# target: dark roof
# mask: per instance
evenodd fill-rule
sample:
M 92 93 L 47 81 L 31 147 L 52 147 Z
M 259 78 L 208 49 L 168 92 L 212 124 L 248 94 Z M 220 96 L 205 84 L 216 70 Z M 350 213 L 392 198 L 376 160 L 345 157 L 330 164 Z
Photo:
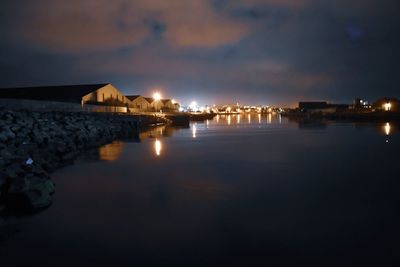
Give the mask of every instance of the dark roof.
M 132 101 L 136 99 L 142 95 L 128 95 L 125 97 Z
M 92 84 L 78 85 L 56 86 L 25 87 L 13 88 L 0 88 L 0 98 L 26 99 L 33 100 L 58 101 L 63 102 L 72 102 L 81 103 L 82 97 L 105 86 L 110 83 L 105 83 L 103 84 Z
M 153 101 L 154 103 L 154 98 L 146 97 L 144 98 L 151 104 Z
M 167 102 L 172 100 L 169 99 L 163 99 L 161 100 L 163 104 L 167 103 Z

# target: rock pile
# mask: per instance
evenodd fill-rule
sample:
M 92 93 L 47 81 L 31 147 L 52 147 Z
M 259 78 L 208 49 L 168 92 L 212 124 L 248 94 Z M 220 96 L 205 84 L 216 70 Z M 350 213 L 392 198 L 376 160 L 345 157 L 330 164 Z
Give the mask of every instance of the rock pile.
M 0 110 L 0 206 L 5 204 L 7 208 L 13 208 L 33 210 L 41 209 L 50 205 L 55 188 L 55 184 L 50 178 L 49 174 L 58 168 L 72 163 L 78 155 L 89 148 L 98 147 L 119 138 L 136 133 L 140 127 L 165 122 L 162 118 L 147 116 L 119 115 L 113 114 L 91 113 L 43 112 L 17 111 Z

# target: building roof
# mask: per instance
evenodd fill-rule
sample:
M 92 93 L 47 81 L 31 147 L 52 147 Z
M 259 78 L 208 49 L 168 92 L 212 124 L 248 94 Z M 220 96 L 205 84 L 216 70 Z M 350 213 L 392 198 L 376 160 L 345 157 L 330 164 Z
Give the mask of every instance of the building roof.
M 155 99 L 150 97 L 144 97 L 150 104 L 154 102 Z
M 107 85 L 110 83 L 104 83 L 102 84 L 90 84 L 78 85 L 56 86 L 48 86 L 30 87 L 8 88 L 0 88 L 0 98 L 26 99 L 31 100 L 59 101 L 62 102 L 72 102 L 81 103 L 82 97 Z
M 165 104 L 169 102 L 169 101 L 173 102 L 169 99 L 163 99 L 161 100 L 163 104 Z
M 132 101 L 142 96 L 140 95 L 128 95 L 125 97 Z

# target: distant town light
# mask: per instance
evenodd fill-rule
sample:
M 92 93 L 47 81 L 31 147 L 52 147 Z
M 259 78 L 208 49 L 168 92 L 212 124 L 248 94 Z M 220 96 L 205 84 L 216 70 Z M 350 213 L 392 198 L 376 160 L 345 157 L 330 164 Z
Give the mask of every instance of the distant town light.
M 386 103 L 383 105 L 385 111 L 390 111 L 392 106 L 390 102 Z
M 155 92 L 153 95 L 153 98 L 157 101 L 161 100 L 162 97 L 160 93 L 159 92 Z
M 197 102 L 196 101 L 192 101 L 189 107 L 190 107 L 191 111 L 195 112 L 199 111 L 198 110 Z
M 172 104 L 176 104 L 178 102 L 174 99 L 171 100 Z

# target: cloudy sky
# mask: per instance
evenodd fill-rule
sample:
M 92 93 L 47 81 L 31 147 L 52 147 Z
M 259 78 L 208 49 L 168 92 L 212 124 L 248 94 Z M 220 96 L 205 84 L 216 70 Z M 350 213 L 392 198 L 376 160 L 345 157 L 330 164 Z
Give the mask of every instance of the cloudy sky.
M 256 104 L 292 104 L 299 100 L 325 100 L 337 102 L 349 102 L 357 96 L 372 100 L 380 96 L 399 96 L 400 46 L 400 1 L 396 0 L 133 0 L 57 0 L 1 0 L 0 8 L 0 87 L 111 82 L 125 93 L 150 95 L 154 88 L 160 88 L 164 95 L 179 99 L 184 102 L 194 100 L 206 104 L 236 102 Z

